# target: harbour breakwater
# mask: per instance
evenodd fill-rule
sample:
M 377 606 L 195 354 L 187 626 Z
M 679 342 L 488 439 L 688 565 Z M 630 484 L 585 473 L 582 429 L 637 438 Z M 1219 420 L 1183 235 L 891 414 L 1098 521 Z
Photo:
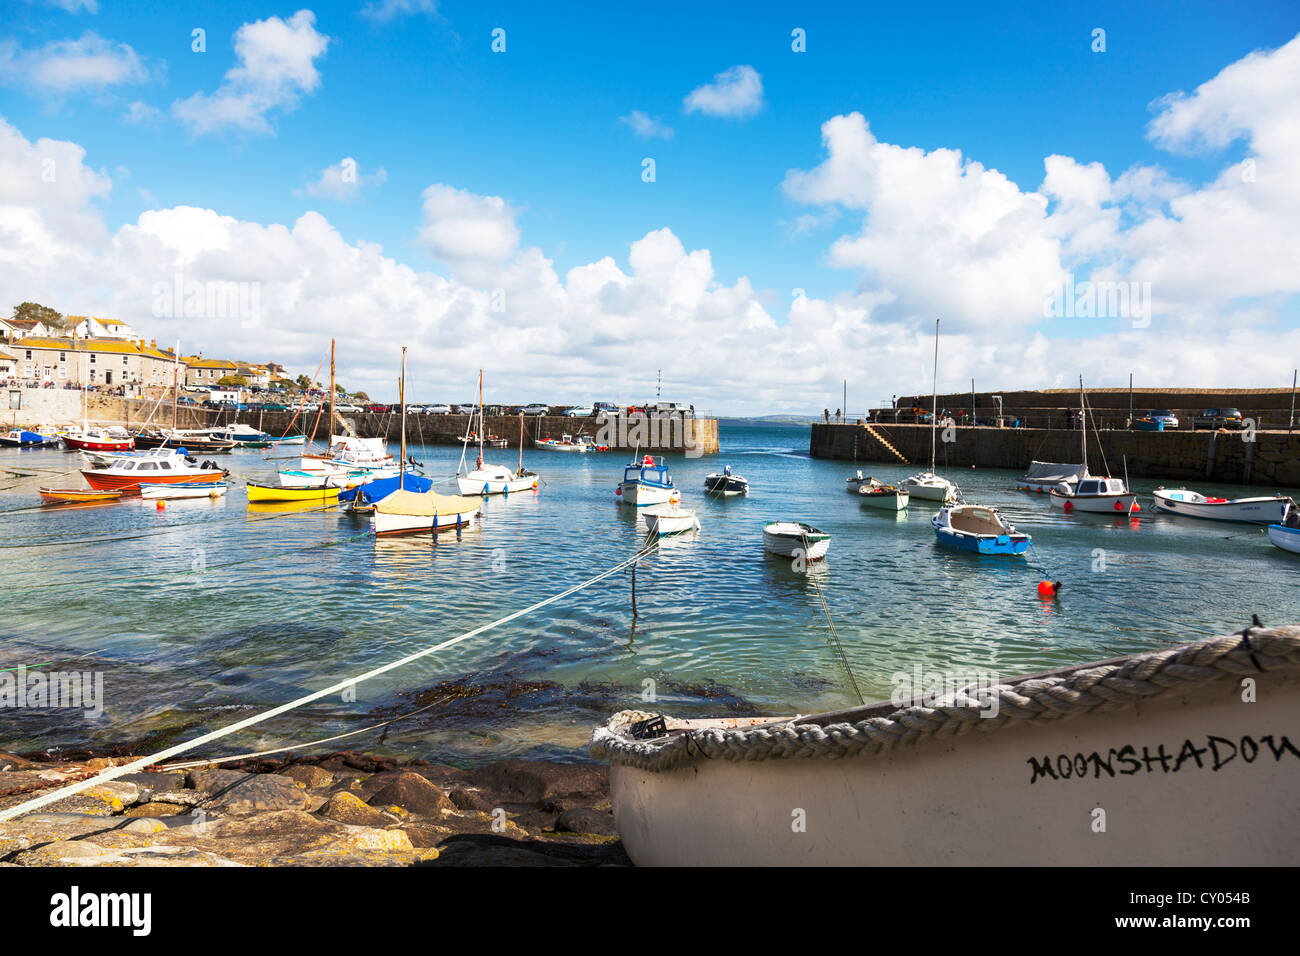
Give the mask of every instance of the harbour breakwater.
M 1122 475 L 1126 466 L 1129 476 L 1295 488 L 1300 487 L 1300 432 L 1272 431 L 1202 431 L 1142 432 L 1113 429 L 1088 433 L 1089 468 L 1096 474 L 1108 469 L 1111 475 Z M 953 426 L 939 429 L 936 450 L 937 467 L 961 467 L 1026 469 L 1032 460 L 1074 463 L 1080 460 L 1079 430 L 1038 428 L 999 428 L 983 426 Z M 925 425 L 815 423 L 812 428 L 808 454 L 816 458 L 926 466 L 930 456 L 931 429 Z
M 537 440 L 585 437 L 612 449 L 650 453 L 683 453 L 691 457 L 717 454 L 720 449 L 717 419 L 676 416 L 623 416 L 606 420 L 593 417 L 527 416 L 523 422 L 526 450 Z M 175 410 L 177 428 L 204 429 L 238 422 L 256 427 L 274 436 L 303 433 L 325 440 L 327 413 L 217 409 L 179 404 Z M 79 390 L 23 389 L 20 408 L 7 410 L 9 427 L 72 424 L 82 421 L 82 395 Z M 136 426 L 143 425 L 171 427 L 173 410 L 170 403 L 90 393 L 86 400 L 86 416 L 92 423 Z M 409 444 L 459 444 L 469 427 L 469 416 L 408 414 L 406 431 Z M 401 433 L 401 412 L 339 413 L 361 437 L 399 441 Z M 485 432 L 506 439 L 511 449 L 519 447 L 520 421 L 518 416 L 485 416 Z

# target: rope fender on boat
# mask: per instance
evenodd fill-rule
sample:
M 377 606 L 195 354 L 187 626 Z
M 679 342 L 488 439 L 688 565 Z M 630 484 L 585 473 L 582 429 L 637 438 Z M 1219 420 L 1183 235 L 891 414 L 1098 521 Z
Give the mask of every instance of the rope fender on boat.
M 1300 668 L 1300 625 L 1274 628 L 1249 627 L 1240 632 L 1125 658 L 1116 663 L 1089 667 L 1064 675 L 991 686 L 979 698 L 962 690 L 941 698 L 937 706 L 905 706 L 886 716 L 824 726 L 794 720 L 741 730 L 699 729 L 650 740 L 636 740 L 631 733 L 631 725 L 660 715 L 639 711 L 622 711 L 593 733 L 590 750 L 594 757 L 648 771 L 667 771 L 701 758 L 749 761 L 803 757 L 839 758 L 876 754 L 932 738 L 945 739 L 975 732 L 987 733 L 1025 721 L 1059 720 L 1093 711 L 1104 712 L 1138 702 L 1153 700 L 1230 677 Z M 985 716 L 994 696 L 999 704 L 996 716 Z

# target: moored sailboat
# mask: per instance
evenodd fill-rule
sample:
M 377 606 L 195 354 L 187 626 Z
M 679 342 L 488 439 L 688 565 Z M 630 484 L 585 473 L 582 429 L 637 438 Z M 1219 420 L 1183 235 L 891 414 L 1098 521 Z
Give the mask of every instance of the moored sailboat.
M 522 463 L 523 445 L 523 419 L 521 414 L 520 427 L 519 462 L 517 471 L 513 473 L 504 466 L 484 464 L 483 452 L 486 439 L 482 436 L 485 429 L 483 398 L 483 373 L 480 368 L 479 381 L 479 422 L 478 431 L 479 447 L 475 468 L 462 475 L 459 470 L 464 467 L 464 458 L 468 440 L 468 433 L 462 445 L 462 454 L 457 474 L 457 484 L 461 495 L 482 495 L 507 494 L 538 488 L 539 478 L 535 473 L 525 470 Z M 500 440 L 500 447 L 505 447 L 504 441 Z M 466 428 L 473 424 L 472 417 Z
M 1107 476 L 1093 476 L 1088 471 L 1087 448 L 1087 424 L 1088 418 L 1082 376 L 1080 376 L 1080 423 L 1082 450 L 1082 472 L 1074 485 L 1063 482 L 1049 491 L 1051 505 L 1069 512 L 1116 513 L 1126 514 L 1137 509 L 1137 494 L 1130 492 L 1125 481 Z
M 934 367 L 932 386 L 931 453 L 929 470 L 907 477 L 900 482 L 900 486 L 909 498 L 942 502 L 956 501 L 958 489 L 954 483 L 935 474 L 936 462 L 937 394 L 937 367 L 940 319 L 936 319 Z

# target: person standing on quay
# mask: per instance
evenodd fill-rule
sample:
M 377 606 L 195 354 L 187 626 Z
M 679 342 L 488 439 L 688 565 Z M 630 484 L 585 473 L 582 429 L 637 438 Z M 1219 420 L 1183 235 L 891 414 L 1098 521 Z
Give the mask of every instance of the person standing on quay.
M 826 424 L 830 422 L 830 413 L 828 408 L 824 408 L 824 412 L 823 412 Z

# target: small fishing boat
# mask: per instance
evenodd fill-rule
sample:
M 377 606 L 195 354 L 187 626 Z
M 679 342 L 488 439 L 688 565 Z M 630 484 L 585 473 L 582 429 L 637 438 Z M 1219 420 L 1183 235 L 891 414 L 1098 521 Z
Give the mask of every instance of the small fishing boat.
M 201 464 L 195 459 L 178 455 L 166 457 L 119 460 L 104 468 L 82 470 L 81 474 L 95 490 L 120 490 L 128 494 L 137 494 L 141 483 L 170 484 L 195 483 L 210 483 L 220 481 L 229 473 L 207 460 Z
M 624 480 L 616 487 L 616 496 L 621 503 L 639 507 L 667 503 L 674 504 L 681 499 L 663 458 L 656 462 L 653 456 L 645 454 L 639 463 L 635 460 L 625 468 Z
M 352 511 L 356 513 L 371 511 L 376 503 L 401 488 L 417 492 L 426 492 L 433 489 L 433 481 L 427 477 L 408 472 L 398 477 L 377 479 L 350 489 L 342 490 L 338 497 L 341 502 L 350 502 Z
M 1300 517 L 1293 512 L 1288 518 L 1288 523 L 1269 525 L 1267 531 L 1270 542 L 1280 549 L 1294 553 L 1300 554 Z
M 875 481 L 872 477 L 864 475 L 863 471 L 858 470 L 855 475 L 845 479 L 846 486 L 846 491 L 850 494 L 857 494 L 862 485 Z
M 160 429 L 149 431 L 141 431 L 134 434 L 134 447 L 141 449 L 175 449 L 197 454 L 216 454 L 228 452 L 237 446 L 232 440 L 215 438 L 204 431 L 192 431 Z
M 552 439 L 540 439 L 534 441 L 534 447 L 540 450 L 585 453 L 598 450 L 604 450 L 581 434 L 576 440 L 569 434 L 565 433 L 560 440 Z
M 3 435 L 0 435 L 0 447 L 8 447 L 25 448 L 38 447 L 57 442 L 57 438 L 48 437 L 37 432 L 23 429 L 14 429 Z
M 936 319 L 934 364 L 932 386 L 931 443 L 930 470 L 907 477 L 900 482 L 900 488 L 911 498 L 942 502 L 951 502 L 957 499 L 957 486 L 952 482 L 935 474 L 936 462 L 936 435 L 938 420 L 937 395 L 937 369 L 940 319 Z
M 874 508 L 891 511 L 901 511 L 907 508 L 909 503 L 909 493 L 896 486 L 872 479 L 859 485 L 858 492 L 861 504 Z
M 44 504 L 50 505 L 105 502 L 118 500 L 123 496 L 123 492 L 119 490 L 67 489 L 41 488 L 39 492 Z
M 335 500 L 339 497 L 341 489 L 336 485 L 326 483 L 312 487 L 288 487 L 264 484 L 247 480 L 246 487 L 249 504 L 323 501 Z
M 227 426 L 209 429 L 208 434 L 213 440 L 233 442 L 236 447 L 264 448 L 276 445 L 302 445 L 306 440 L 304 435 L 288 436 L 278 439 L 250 425 L 238 423 L 233 423 Z
M 71 430 L 62 436 L 61 440 L 67 449 L 79 451 L 113 452 L 128 451 L 136 447 L 133 436 L 123 428 L 114 426 L 105 428 L 84 428 Z
M 1110 513 L 1127 514 L 1138 509 L 1136 494 L 1129 491 L 1123 479 L 1089 476 L 1083 478 L 1074 486 L 1063 484 L 1051 490 L 1049 494 L 1052 507 L 1060 507 L 1067 512 Z
M 733 473 L 731 466 L 727 465 L 722 473 L 716 473 L 705 476 L 704 486 L 708 494 L 723 497 L 746 495 L 749 490 L 749 484 L 746 479 Z
M 1291 498 L 1279 495 L 1231 499 L 1209 496 L 1183 488 L 1166 490 L 1162 487 L 1152 492 L 1156 507 L 1164 512 L 1211 520 L 1245 523 L 1280 524 L 1284 522 L 1289 510 L 1296 505 Z
M 142 482 L 139 486 L 140 497 L 149 500 L 160 500 L 206 498 L 214 498 L 224 496 L 230 486 L 224 481 L 195 483 L 187 482 L 172 484 Z
M 495 435 L 488 435 L 483 441 L 484 447 L 502 449 L 508 447 L 508 440 Z
M 1015 481 L 1016 490 L 1038 493 L 1048 493 L 1062 484 L 1075 485 L 1086 473 L 1086 466 L 1080 465 L 1035 461 L 1031 461 L 1027 474 Z
M 970 504 L 944 505 L 931 521 L 940 544 L 985 555 L 1009 554 L 1014 555 L 1021 554 L 1028 550 L 1032 539 L 1028 534 L 1017 532 L 995 508 Z
M 831 535 L 804 523 L 789 521 L 777 521 L 766 524 L 763 530 L 764 548 L 767 552 L 789 558 L 800 558 L 809 562 L 823 559 L 829 550 Z
M 645 517 L 649 533 L 661 536 L 683 533 L 701 529 L 701 525 L 693 509 L 685 509 L 669 506 L 660 505 L 647 508 L 641 512 Z
M 895 700 L 810 715 L 681 719 L 660 712 L 622 711 L 594 730 L 589 752 L 610 764 L 610 796 L 620 842 L 637 866 L 943 866 L 969 860 L 995 866 L 1254 866 L 1293 866 L 1300 854 L 1295 795 L 1300 785 L 1295 729 L 1300 713 L 1300 626 L 1246 629 L 1247 631 L 1002 681 L 990 673 L 920 674 L 896 690 Z M 1255 692 L 1243 706 L 1241 683 L 1247 675 Z

